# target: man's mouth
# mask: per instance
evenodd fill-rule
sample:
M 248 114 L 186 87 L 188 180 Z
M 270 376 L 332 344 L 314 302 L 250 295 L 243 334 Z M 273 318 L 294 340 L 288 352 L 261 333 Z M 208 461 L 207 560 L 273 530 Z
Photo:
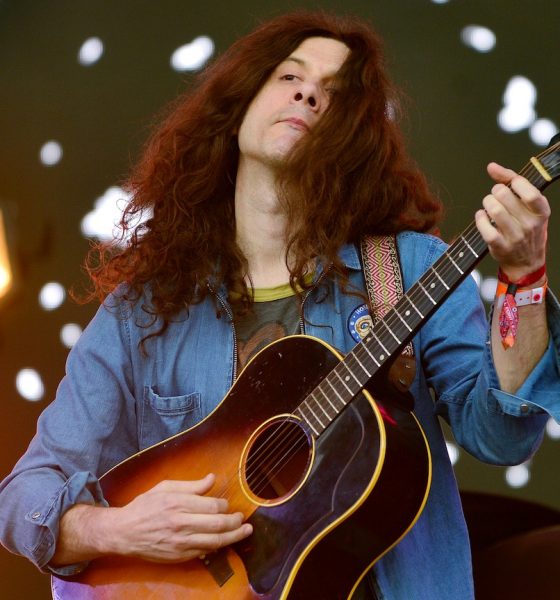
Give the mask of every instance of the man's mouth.
M 296 129 L 307 132 L 308 130 L 309 132 L 309 127 L 307 123 L 303 120 L 296 117 L 289 117 L 291 118 L 284 119 L 281 121 L 288 124 Z

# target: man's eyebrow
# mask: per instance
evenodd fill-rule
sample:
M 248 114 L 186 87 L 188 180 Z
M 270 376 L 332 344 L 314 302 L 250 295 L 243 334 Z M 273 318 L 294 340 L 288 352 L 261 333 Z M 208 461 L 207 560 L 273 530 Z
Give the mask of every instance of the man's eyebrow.
M 287 62 L 293 62 L 305 68 L 306 68 L 308 63 L 303 59 L 300 58 L 296 56 L 289 56 L 283 60 L 280 64 L 281 65 Z M 332 80 L 336 77 L 336 73 L 333 73 L 328 75 L 322 78 L 326 81 L 331 80 Z
M 297 57 L 294 56 L 290 56 L 283 60 L 281 64 L 289 61 L 294 62 L 302 66 L 306 66 L 306 61 Z

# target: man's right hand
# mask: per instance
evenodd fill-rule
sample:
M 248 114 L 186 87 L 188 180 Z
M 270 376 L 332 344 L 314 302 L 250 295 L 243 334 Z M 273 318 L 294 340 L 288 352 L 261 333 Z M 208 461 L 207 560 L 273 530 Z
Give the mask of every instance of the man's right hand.
M 179 562 L 191 559 L 239 541 L 252 533 L 252 526 L 247 523 L 243 524 L 243 515 L 239 513 L 229 513 L 227 500 L 204 495 L 213 487 L 215 476 L 210 474 L 203 479 L 195 481 L 163 481 L 122 507 L 112 508 L 77 505 L 68 510 L 62 518 L 56 552 L 50 562 L 50 566 L 61 566 L 94 559 L 100 556 L 113 554 L 138 557 L 146 560 L 160 562 Z

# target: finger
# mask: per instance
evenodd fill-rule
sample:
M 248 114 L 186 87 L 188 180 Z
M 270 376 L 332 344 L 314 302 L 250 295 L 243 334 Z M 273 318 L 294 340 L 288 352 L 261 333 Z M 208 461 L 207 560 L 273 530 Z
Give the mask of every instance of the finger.
M 487 171 L 491 178 L 498 183 L 509 184 L 512 180 L 517 174 L 516 172 L 510 169 L 504 167 L 494 162 L 492 162 L 487 165 Z
M 191 514 L 185 517 L 184 529 L 191 531 L 193 535 L 204 533 L 213 533 L 217 534 L 229 532 L 237 530 L 242 526 L 244 518 L 242 513 L 239 512 L 231 514 L 210 515 L 208 514 Z
M 199 480 L 186 481 L 178 480 L 164 480 L 152 488 L 161 491 L 176 492 L 180 493 L 195 494 L 205 494 L 211 489 L 215 482 L 215 474 L 210 473 L 203 478 Z
M 209 514 L 223 514 L 228 512 L 228 501 L 224 498 L 217 498 L 213 497 L 188 494 L 180 498 L 179 503 L 180 507 L 185 511 L 190 513 Z
M 537 188 L 524 178 L 516 175 L 511 182 L 511 188 L 518 200 L 517 207 L 522 207 L 533 216 L 549 218 L 550 214 L 550 207 L 547 200 Z
M 189 537 L 189 545 L 208 551 L 216 550 L 223 547 L 236 543 L 249 536 L 253 532 L 253 528 L 249 523 L 245 523 L 240 527 L 232 531 L 219 533 L 202 534 L 196 534 Z
M 475 219 L 476 225 L 483 239 L 487 244 L 491 244 L 495 242 L 500 235 L 495 226 L 491 223 L 491 218 L 485 210 L 481 209 L 475 213 Z
M 492 237 L 493 240 L 499 237 L 498 233 L 506 237 L 510 240 L 522 239 L 523 235 L 522 226 L 515 216 L 510 213 L 506 204 L 502 199 L 498 199 L 493 195 L 487 195 L 483 200 L 482 204 L 491 224 L 493 224 L 497 230 Z
M 550 208 L 547 200 L 536 187 L 529 182 L 526 178 L 522 177 L 510 169 L 505 168 L 496 163 L 490 163 L 487 168 L 490 175 L 498 184 L 509 186 L 514 196 L 517 196 L 523 206 L 537 215 L 546 217 L 550 217 Z M 492 191 L 493 195 L 501 187 L 496 185 Z

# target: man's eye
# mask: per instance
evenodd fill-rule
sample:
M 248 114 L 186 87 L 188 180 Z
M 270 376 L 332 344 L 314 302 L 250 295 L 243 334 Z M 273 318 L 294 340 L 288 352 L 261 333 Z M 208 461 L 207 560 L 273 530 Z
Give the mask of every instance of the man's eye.
M 296 79 L 296 76 L 292 74 L 286 74 L 282 76 L 281 77 L 282 80 L 292 81 Z

